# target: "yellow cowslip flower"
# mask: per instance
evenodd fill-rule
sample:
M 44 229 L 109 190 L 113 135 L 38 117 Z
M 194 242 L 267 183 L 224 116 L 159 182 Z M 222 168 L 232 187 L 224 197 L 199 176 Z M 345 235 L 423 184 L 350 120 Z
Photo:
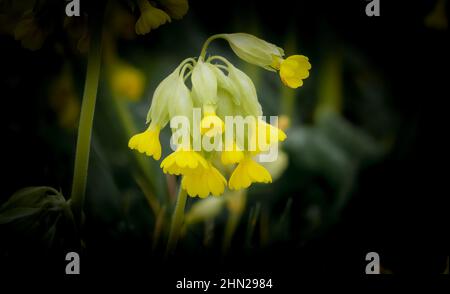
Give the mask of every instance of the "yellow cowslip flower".
M 225 146 L 225 151 L 224 149 L 221 153 L 221 162 L 225 165 L 233 164 L 238 163 L 244 158 L 244 152 L 237 146 L 235 142 L 232 143 L 232 149 L 231 147 L 229 151 Z
M 114 93 L 121 98 L 126 98 L 132 101 L 137 101 L 141 99 L 145 86 L 145 77 L 143 73 L 139 70 L 128 64 L 122 63 L 122 64 L 115 66 L 111 74 L 111 87 Z
M 253 183 L 272 183 L 272 178 L 269 172 L 261 165 L 255 161 L 247 154 L 240 162 L 236 168 L 233 172 L 230 178 L 228 185 L 231 190 L 237 190 L 247 188 Z
M 138 4 L 141 12 L 141 16 L 136 23 L 135 30 L 137 34 L 142 35 L 149 33 L 153 29 L 155 29 L 167 22 L 171 22 L 171 18 L 167 13 L 160 9 L 156 8 L 150 4 L 147 0 L 138 0 Z
M 281 115 L 278 120 L 278 123 L 279 129 L 283 130 L 283 131 L 289 128 L 291 123 L 289 116 L 285 115 Z
M 299 87 L 311 67 L 306 57 L 298 55 L 283 59 L 284 51 L 279 47 L 247 34 L 223 34 L 210 37 L 205 43 L 198 58 L 188 58 L 182 61 L 174 71 L 159 83 L 154 92 L 150 108 L 147 115 L 147 124 L 160 126 L 158 130 L 164 128 L 170 120 L 173 135 L 172 142 L 179 145 L 178 149 L 163 160 L 160 166 L 164 173 L 184 176 L 181 181 L 182 188 L 191 196 L 207 197 L 209 195 L 221 195 L 228 183 L 229 188 L 235 190 L 246 188 L 253 183 L 272 183 L 272 177 L 268 170 L 251 158 L 273 144 L 286 139 L 286 134 L 280 129 L 267 123 L 261 119 L 263 111 L 252 79 L 222 56 L 211 56 L 205 51 L 211 41 L 218 38 L 223 38 L 227 40 L 236 54 L 243 59 L 271 71 L 279 70 L 284 83 L 291 87 Z M 228 182 L 216 168 L 214 159 L 220 154 L 221 164 L 237 164 Z M 140 146 L 141 138 L 130 139 L 130 147 L 145 150 L 144 146 Z M 231 123 L 236 124 L 236 129 L 226 130 L 224 121 L 230 122 L 229 118 L 233 118 Z M 139 0 L 141 11 L 149 5 L 145 0 Z M 216 142 L 217 138 L 224 139 L 229 144 L 224 147 L 221 140 Z M 156 1 L 164 7 L 163 0 Z M 210 141 L 214 138 L 214 147 Z
M 164 8 L 171 17 L 175 19 L 181 19 L 187 12 L 189 8 L 189 5 L 187 0 L 159 0 L 159 1 Z
M 160 166 L 163 170 L 164 173 L 172 174 L 177 175 L 187 175 L 193 172 L 198 172 L 208 168 L 208 163 L 203 156 L 199 153 L 188 148 L 180 147 L 174 152 L 165 158 L 162 162 Z
M 193 197 L 198 196 L 201 198 L 204 198 L 211 194 L 215 196 L 220 196 L 224 191 L 227 181 L 219 171 L 209 162 L 207 162 L 207 167 L 202 169 L 198 169 L 193 172 L 184 175 L 181 184 L 183 189 L 185 189 L 189 196 Z
M 279 74 L 282 81 L 285 85 L 291 88 L 297 88 L 303 85 L 303 79 L 306 79 L 309 75 L 309 70 L 311 69 L 311 65 L 308 58 L 302 55 L 292 55 L 285 59 L 280 58 L 276 59 L 272 65 L 275 69 L 279 69 Z
M 159 139 L 160 127 L 156 125 L 151 124 L 147 130 L 141 133 L 134 135 L 129 141 L 127 146 L 131 149 L 136 149 L 139 153 L 144 153 L 149 156 L 152 156 L 155 160 L 159 160 L 161 156 L 161 145 Z
M 252 35 L 244 33 L 236 33 L 232 34 L 222 34 L 214 35 L 208 39 L 206 43 L 209 44 L 212 40 L 220 38 L 227 40 L 235 54 L 246 62 L 262 67 L 267 70 L 272 71 L 279 70 L 281 79 L 284 84 L 291 88 L 297 88 L 303 85 L 303 79 L 306 79 L 309 75 L 309 70 L 311 67 L 307 57 L 300 55 L 293 55 L 285 59 L 283 58 L 284 54 L 284 50 L 275 45 L 258 38 Z

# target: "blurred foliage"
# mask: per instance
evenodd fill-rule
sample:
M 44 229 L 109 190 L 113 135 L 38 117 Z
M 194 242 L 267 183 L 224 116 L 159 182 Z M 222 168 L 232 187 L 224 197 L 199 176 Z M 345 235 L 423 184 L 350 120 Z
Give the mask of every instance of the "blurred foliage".
M 396 141 L 400 117 L 390 102 L 391 96 L 389 84 L 376 64 L 361 49 L 335 38 L 333 28 L 325 26 L 319 33 L 287 24 L 283 34 L 259 29 L 273 43 L 286 44 L 286 52 L 299 48 L 309 56 L 313 66 L 309 82 L 296 92 L 274 83 L 269 74 L 249 65 L 241 65 L 255 82 L 265 115 L 284 114 L 279 125 L 287 131 L 288 139 L 281 145 L 278 161 L 265 164 L 275 182 L 269 186 L 255 186 L 247 191 L 227 192 L 220 198 L 189 199 L 180 247 L 182 253 L 198 253 L 206 243 L 208 249 L 225 253 L 242 250 L 248 253 L 280 243 L 288 243 L 301 246 L 319 236 L 338 222 L 358 183 L 361 171 L 386 159 Z M 179 179 L 161 174 L 157 162 L 128 150 L 127 142 L 131 134 L 143 130 L 149 100 L 157 84 L 172 70 L 182 57 L 194 55 L 209 32 L 202 15 L 194 11 L 176 24 L 162 27 L 146 36 L 136 37 L 134 25 L 139 18 L 137 7 L 120 1 L 112 6 L 104 46 L 104 61 L 94 125 L 86 207 L 85 246 L 95 252 L 108 248 L 132 248 L 136 244 L 143 246 L 135 250 L 159 256 L 166 240 Z M 42 58 L 55 64 L 48 68 L 40 67 L 43 76 L 17 75 L 17 79 L 35 79 L 46 86 L 46 91 L 37 90 L 29 108 L 36 109 L 27 122 L 35 123 L 33 129 L 46 157 L 59 159 L 44 166 L 36 159 L 32 171 L 44 174 L 40 178 L 65 192 L 70 191 L 70 182 L 61 178 L 71 174 L 74 141 L 73 132 L 77 122 L 83 85 L 84 63 L 82 58 L 87 46 L 86 20 L 64 20 L 35 12 L 33 17 L 28 11 L 34 1 L 1 1 L 0 24 L 2 39 L 12 53 L 17 50 L 18 59 L 25 55 L 30 60 Z M 2 250 L 23 237 L 63 246 L 62 236 L 76 232 L 67 203 L 61 192 L 49 187 L 34 187 L 20 190 L 11 196 L 2 194 L 0 216 Z M 233 19 L 218 28 L 229 31 L 268 27 L 267 23 L 255 16 L 244 19 L 236 12 Z M 448 27 L 443 1 L 437 1 L 436 6 L 424 20 L 426 26 L 443 30 Z M 177 20 L 185 7 L 174 7 L 175 0 L 156 1 Z M 10 184 L 9 190 L 35 184 L 32 172 L 22 179 Z M 233 61 L 237 59 L 223 46 L 215 44 L 212 49 Z M 163 154 L 169 154 L 169 131 L 162 132 Z M 19 40 L 23 47 L 34 50 L 42 47 L 43 53 L 30 53 L 20 48 Z M 68 32 L 62 37 L 57 32 L 64 29 Z M 52 35 L 53 46 L 45 45 Z M 12 79 L 13 91 L 18 88 Z M 20 169 L 27 165 L 22 161 Z M 15 132 L 14 126 L 7 131 Z

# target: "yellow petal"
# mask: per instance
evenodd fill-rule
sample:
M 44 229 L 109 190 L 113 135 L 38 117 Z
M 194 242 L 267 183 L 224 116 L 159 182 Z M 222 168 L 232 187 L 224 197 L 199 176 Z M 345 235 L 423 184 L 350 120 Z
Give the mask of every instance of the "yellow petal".
M 141 153 L 145 153 L 147 155 L 152 157 L 156 160 L 159 160 L 161 156 L 161 145 L 159 139 L 160 128 L 156 126 L 150 126 L 147 130 L 141 133 L 135 135 L 129 140 L 128 145 L 129 149 L 134 149 Z
M 303 85 L 303 79 L 306 79 L 309 75 L 309 71 L 311 68 L 311 63 L 310 65 L 309 60 L 306 56 L 300 55 L 293 55 L 280 62 L 280 77 L 283 83 L 289 87 L 293 88 L 297 88 Z
M 249 187 L 252 183 L 272 183 L 272 178 L 270 174 L 263 166 L 251 159 L 251 157 L 247 156 L 241 161 L 232 174 L 229 181 L 229 188 L 233 190 L 237 190 Z
M 166 173 L 178 175 L 183 174 L 183 175 L 203 170 L 209 166 L 206 161 L 199 153 L 192 150 L 179 149 L 165 158 L 162 162 L 160 166 L 163 170 L 164 173 Z
M 210 163 L 208 163 L 207 168 L 199 169 L 194 172 L 189 173 L 183 176 L 182 183 L 182 188 L 186 190 L 189 196 L 193 197 L 198 196 L 204 198 L 211 194 L 217 196 L 223 194 L 226 184 L 226 180 L 218 170 Z

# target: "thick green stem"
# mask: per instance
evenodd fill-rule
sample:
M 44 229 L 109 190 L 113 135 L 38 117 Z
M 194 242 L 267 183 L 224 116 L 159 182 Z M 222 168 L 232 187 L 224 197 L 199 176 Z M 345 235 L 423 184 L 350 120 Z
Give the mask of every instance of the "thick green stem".
M 187 193 L 184 189 L 180 187 L 176 203 L 174 212 L 172 218 L 171 228 L 170 230 L 169 237 L 166 250 L 166 257 L 170 255 L 175 250 L 176 246 L 180 233 L 183 221 L 184 221 L 184 213 L 187 197 Z
M 82 209 L 84 203 L 88 169 L 92 130 L 99 78 L 100 73 L 102 33 L 101 18 L 92 20 L 90 46 L 88 56 L 88 60 L 86 78 L 80 116 L 76 149 L 74 173 L 73 178 L 71 198 L 70 200 L 73 213 L 78 224 L 81 224 L 82 216 Z

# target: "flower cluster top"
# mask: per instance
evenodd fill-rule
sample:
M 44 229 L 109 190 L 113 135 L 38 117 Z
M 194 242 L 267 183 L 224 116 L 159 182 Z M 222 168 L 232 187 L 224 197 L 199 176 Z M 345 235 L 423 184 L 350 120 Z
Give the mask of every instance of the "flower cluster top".
M 149 126 L 144 132 L 134 135 L 129 141 L 129 147 L 154 158 L 156 160 L 161 159 L 161 145 L 159 139 L 160 130 L 175 118 L 184 117 L 188 124 L 187 130 L 182 135 L 183 139 L 181 143 L 175 140 L 176 149 L 162 161 L 161 168 L 165 174 L 183 175 L 181 185 L 190 196 L 206 197 L 211 194 L 216 196 L 221 195 L 226 187 L 235 190 L 246 188 L 253 183 L 270 183 L 272 179 L 270 173 L 260 164 L 253 159 L 258 154 L 267 150 L 267 146 L 286 139 L 286 133 L 261 119 L 263 112 L 257 96 L 257 92 L 251 79 L 222 56 L 211 56 L 206 59 L 206 49 L 212 40 L 220 38 L 227 40 L 235 54 L 244 60 L 270 71 L 279 71 L 280 78 L 285 85 L 292 88 L 299 88 L 308 76 L 311 66 L 306 56 L 294 55 L 285 59 L 283 49 L 249 34 L 241 33 L 214 35 L 207 40 L 199 57 L 186 59 L 180 63 L 176 69 L 159 84 L 154 93 L 147 119 Z M 230 118 L 243 117 L 250 122 L 243 132 L 235 132 L 224 123 Z M 237 165 L 227 181 L 219 170 L 228 165 Z M 205 148 L 205 141 L 210 143 L 218 138 L 225 143 L 219 148 Z M 201 119 L 196 121 L 194 109 L 199 109 Z M 261 147 L 261 137 L 263 142 Z

